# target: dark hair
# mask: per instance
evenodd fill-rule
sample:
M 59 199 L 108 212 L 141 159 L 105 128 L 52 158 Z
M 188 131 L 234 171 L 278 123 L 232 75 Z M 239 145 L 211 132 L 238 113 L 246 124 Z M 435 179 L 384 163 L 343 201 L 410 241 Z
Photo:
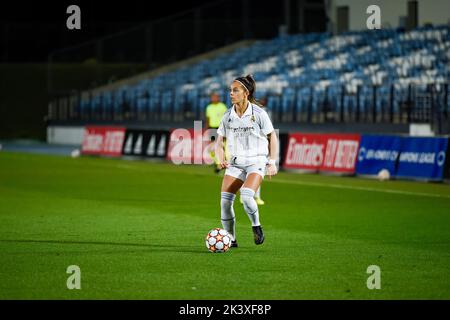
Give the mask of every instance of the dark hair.
M 248 99 L 250 102 L 259 106 L 261 106 L 260 102 L 255 99 L 254 94 L 254 93 L 256 89 L 256 83 L 252 75 L 250 74 L 244 77 L 239 77 L 234 80 L 237 81 L 241 83 L 247 90 L 249 93 Z

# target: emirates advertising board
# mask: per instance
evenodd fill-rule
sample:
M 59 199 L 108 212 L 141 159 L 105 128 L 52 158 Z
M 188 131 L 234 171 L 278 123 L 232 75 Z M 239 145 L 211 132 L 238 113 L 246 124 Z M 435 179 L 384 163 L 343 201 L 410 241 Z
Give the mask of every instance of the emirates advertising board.
M 89 155 L 97 155 L 117 157 L 121 156 L 122 152 L 122 148 L 125 136 L 126 128 L 122 127 L 96 126 L 86 126 L 84 132 L 82 146 L 81 150 L 82 154 Z
M 328 172 L 344 174 L 354 174 L 358 153 L 360 138 L 360 134 L 328 134 L 306 133 L 291 133 L 288 137 L 283 165 L 284 169 L 295 169 L 312 172 Z

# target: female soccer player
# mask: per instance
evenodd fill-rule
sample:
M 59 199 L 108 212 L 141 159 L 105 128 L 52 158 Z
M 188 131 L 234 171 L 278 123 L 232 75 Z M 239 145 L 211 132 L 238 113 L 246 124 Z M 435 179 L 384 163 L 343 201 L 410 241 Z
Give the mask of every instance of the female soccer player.
M 251 221 L 255 244 L 262 244 L 264 240 L 264 234 L 259 219 L 258 206 L 254 198 L 255 192 L 259 187 L 266 173 L 270 176 L 277 174 L 276 161 L 278 149 L 278 140 L 272 124 L 266 111 L 259 107 L 254 97 L 256 82 L 250 74 L 245 77 L 237 77 L 230 86 L 230 95 L 233 106 L 224 114 L 217 132 L 218 134 L 216 149 L 216 153 L 222 169 L 226 169 L 221 189 L 221 217 L 223 228 L 233 236 L 232 247 L 238 247 L 235 232 L 235 217 L 233 206 L 236 193 L 240 188 L 244 209 Z M 230 156 L 229 162 L 225 159 L 224 148 L 225 139 Z

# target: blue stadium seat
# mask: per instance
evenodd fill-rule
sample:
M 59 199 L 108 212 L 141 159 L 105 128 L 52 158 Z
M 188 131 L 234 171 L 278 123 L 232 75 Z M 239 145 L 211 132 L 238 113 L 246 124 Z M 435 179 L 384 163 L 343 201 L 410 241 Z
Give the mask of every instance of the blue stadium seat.
M 450 26 L 419 27 L 410 31 L 387 29 L 348 32 L 334 36 L 328 33 L 314 33 L 283 36 L 266 41 L 258 41 L 248 47 L 240 48 L 228 53 L 143 80 L 131 87 L 127 86 L 82 100 L 79 106 L 81 113 L 86 113 L 111 110 L 119 113 L 126 104 L 139 112 L 166 113 L 190 111 L 197 117 L 202 117 L 212 91 L 218 91 L 226 105 L 231 105 L 228 88 L 231 80 L 246 73 L 252 73 L 257 81 L 257 96 L 267 98 L 267 108 L 274 113 L 301 114 L 308 112 L 311 106 L 313 112 L 321 112 L 325 106 L 329 111 L 353 114 L 359 104 L 360 113 L 384 112 L 392 106 L 388 111 L 401 112 L 400 108 L 408 102 L 410 84 L 427 86 L 430 82 L 442 87 L 436 94 L 436 102 L 441 109 L 448 109 L 450 98 L 446 84 L 450 82 Z M 391 100 L 391 87 L 395 95 Z M 419 86 L 417 93 L 424 89 Z

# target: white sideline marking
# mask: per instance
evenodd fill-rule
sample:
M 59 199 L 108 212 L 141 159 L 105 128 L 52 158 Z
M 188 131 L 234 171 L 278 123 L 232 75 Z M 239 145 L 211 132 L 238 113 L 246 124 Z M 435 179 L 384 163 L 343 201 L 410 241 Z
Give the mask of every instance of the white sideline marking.
M 420 196 L 438 198 L 445 198 L 450 199 L 450 195 L 433 194 L 429 193 L 415 192 L 405 191 L 389 189 L 382 189 L 366 187 L 361 187 L 344 185 L 336 184 L 329 184 L 313 182 L 308 182 L 287 180 L 279 179 L 275 176 L 270 182 L 293 184 L 310 186 L 334 188 L 365 191 L 386 193 L 395 194 L 407 195 L 412 196 Z M 126 164 L 117 164 L 113 166 L 123 169 L 144 170 L 147 168 L 138 168 L 134 166 Z M 210 173 L 183 171 L 183 173 L 191 174 L 196 175 L 200 175 L 211 176 Z M 265 179 L 267 180 L 267 176 Z
M 450 195 L 431 194 L 429 193 L 413 192 L 397 190 L 389 189 L 381 189 L 366 187 L 346 186 L 348 185 L 331 184 L 308 182 L 297 181 L 285 180 L 274 178 L 271 182 L 285 183 L 292 184 L 307 185 L 321 187 L 326 187 L 344 189 L 359 190 L 364 191 L 379 192 L 397 194 L 416 196 L 434 197 L 439 198 L 450 198 Z

